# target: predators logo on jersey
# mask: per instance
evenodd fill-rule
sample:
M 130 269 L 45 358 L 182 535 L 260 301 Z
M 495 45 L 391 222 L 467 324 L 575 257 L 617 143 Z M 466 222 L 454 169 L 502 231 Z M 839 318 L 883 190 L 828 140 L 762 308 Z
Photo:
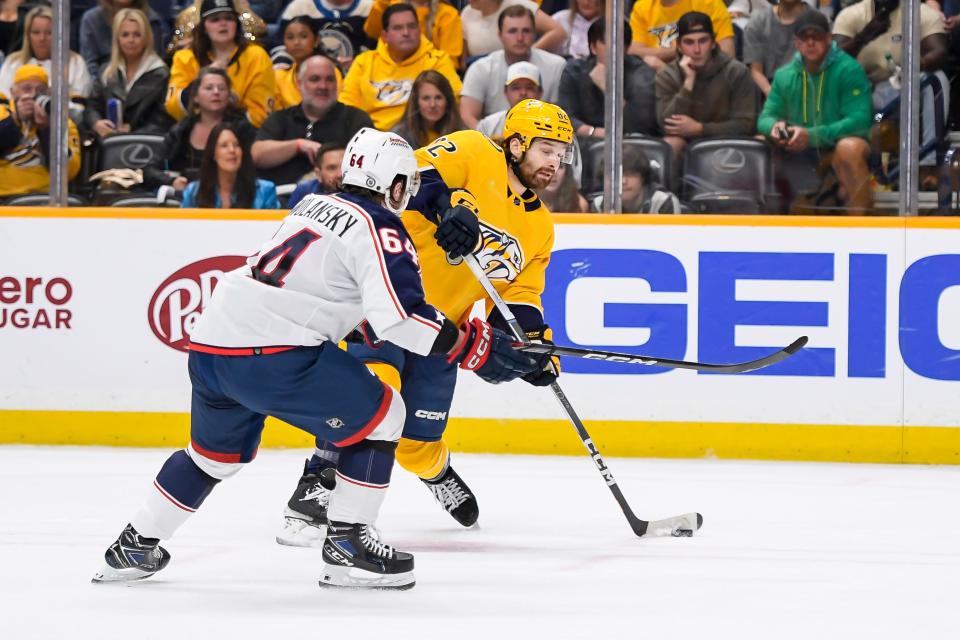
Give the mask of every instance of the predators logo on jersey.
M 411 93 L 413 84 L 412 80 L 384 80 L 386 81 L 370 82 L 376 93 L 376 100 L 387 105 L 401 105 L 407 102 Z
M 492 280 L 500 280 L 511 282 L 516 279 L 524 265 L 524 259 L 522 247 L 517 238 L 480 220 L 480 246 L 475 253 L 476 258 L 486 274 Z M 457 265 L 462 262 L 462 258 L 450 259 L 448 256 L 448 262 L 453 265 Z

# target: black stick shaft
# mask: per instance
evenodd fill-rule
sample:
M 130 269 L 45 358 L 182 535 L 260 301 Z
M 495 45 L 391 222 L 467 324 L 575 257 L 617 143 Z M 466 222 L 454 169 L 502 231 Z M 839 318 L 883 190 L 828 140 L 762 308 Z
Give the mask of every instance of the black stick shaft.
M 627 519 L 634 533 L 640 537 L 647 532 L 648 522 L 638 518 L 632 511 L 610 470 L 603 459 L 581 420 L 557 382 L 553 382 L 550 387 L 578 434 L 581 440 Z M 522 328 L 473 255 L 466 255 L 464 260 L 502 315 L 517 340 L 524 343 L 529 342 Z

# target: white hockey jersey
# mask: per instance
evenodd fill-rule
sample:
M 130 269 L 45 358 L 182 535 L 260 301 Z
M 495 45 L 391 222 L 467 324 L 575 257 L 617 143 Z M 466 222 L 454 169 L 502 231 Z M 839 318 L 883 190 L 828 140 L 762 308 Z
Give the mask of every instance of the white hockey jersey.
M 416 251 L 400 219 L 386 209 L 351 194 L 307 196 L 289 213 L 271 240 L 247 260 L 247 265 L 224 275 L 192 333 L 190 341 L 198 347 L 241 348 L 265 348 L 338 342 L 366 318 L 379 337 L 418 354 L 428 354 L 440 331 L 445 316 L 425 301 Z

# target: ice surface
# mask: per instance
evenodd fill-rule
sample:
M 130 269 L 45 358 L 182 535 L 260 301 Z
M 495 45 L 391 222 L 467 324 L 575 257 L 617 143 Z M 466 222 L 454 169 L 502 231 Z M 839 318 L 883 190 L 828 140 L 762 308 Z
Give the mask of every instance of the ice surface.
M 379 523 L 386 542 L 416 554 L 417 587 L 407 592 L 337 592 L 318 588 L 320 550 L 285 548 L 273 543 L 283 506 L 296 484 L 305 452 L 264 450 L 249 468 L 217 487 L 202 509 L 166 545 L 174 559 L 159 576 L 131 585 L 90 585 L 105 549 L 130 518 L 170 450 L 6 446 L 0 448 L 0 635 L 4 639 L 302 639 L 434 640 L 540 638 L 788 638 L 960 638 L 960 548 L 958 544 L 960 467 L 609 459 L 610 467 L 640 517 L 659 518 L 696 510 L 704 514 L 705 526 L 694 538 L 642 540 L 634 537 L 589 458 L 455 455 L 456 468 L 479 495 L 481 514 L 479 530 L 461 530 L 413 477 L 398 468 Z

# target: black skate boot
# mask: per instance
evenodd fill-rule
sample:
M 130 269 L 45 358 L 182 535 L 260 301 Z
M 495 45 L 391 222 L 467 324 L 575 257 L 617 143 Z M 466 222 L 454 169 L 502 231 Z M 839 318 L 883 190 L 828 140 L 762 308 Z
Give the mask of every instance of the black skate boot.
M 332 467 L 325 468 L 318 474 L 308 473 L 305 463 L 304 472 L 294 493 L 289 500 L 284 512 L 284 522 L 282 530 L 276 537 L 277 544 L 301 547 L 322 547 L 327 523 L 327 510 L 331 493 L 336 485 L 336 470 Z
M 106 565 L 92 579 L 92 583 L 140 580 L 148 577 L 163 569 L 169 562 L 171 556 L 165 549 L 159 546 L 159 539 L 142 537 L 129 523 L 119 537 L 108 549 L 105 554 Z
M 413 587 L 415 583 L 413 572 L 414 562 L 412 554 L 396 551 L 390 546 L 380 542 L 373 526 L 333 521 L 329 523 L 322 551 L 324 570 L 319 582 L 321 587 L 336 587 L 405 590 Z
M 448 465 L 446 471 L 438 478 L 431 481 L 421 479 L 445 510 L 459 523 L 465 527 L 471 527 L 477 522 L 479 511 L 477 500 L 459 475 Z

